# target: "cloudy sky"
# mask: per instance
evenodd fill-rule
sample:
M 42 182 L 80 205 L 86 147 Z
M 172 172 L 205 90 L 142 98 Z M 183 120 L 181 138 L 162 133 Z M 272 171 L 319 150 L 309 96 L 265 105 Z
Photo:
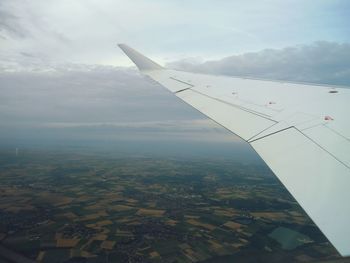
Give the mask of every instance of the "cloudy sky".
M 224 0 L 217 1 L 201 0 L 186 1 L 180 0 L 24 0 L 0 0 L 0 143 L 20 144 L 24 140 L 91 140 L 108 142 L 116 140 L 149 141 L 205 141 L 238 143 L 237 139 L 182 103 L 157 85 L 146 80 L 133 68 L 131 63 L 117 47 L 116 43 L 126 43 L 158 61 L 171 67 L 216 74 L 237 75 L 333 84 L 350 85 L 350 2 L 346 0 L 301 1 L 253 0 L 238 1 Z
M 128 65 L 129 62 L 116 47 L 117 43 L 126 42 L 163 62 L 167 62 L 194 56 L 204 59 L 214 59 L 250 51 L 257 51 L 267 48 L 279 48 L 310 43 L 321 40 L 341 43 L 350 41 L 349 13 L 350 3 L 346 0 L 328 0 L 314 1 L 292 0 L 247 0 L 243 1 L 221 0 L 193 0 L 189 1 L 179 0 L 55 0 L 0 0 L 1 48 L 2 60 L 22 60 L 52 63 L 69 62 L 89 64 Z

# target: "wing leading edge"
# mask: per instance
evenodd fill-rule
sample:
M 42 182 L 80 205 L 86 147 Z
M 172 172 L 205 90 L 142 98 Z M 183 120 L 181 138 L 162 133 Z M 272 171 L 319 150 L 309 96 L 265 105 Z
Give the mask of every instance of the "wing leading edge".
M 142 72 L 162 85 L 175 95 L 219 124 L 237 135 L 250 144 L 262 158 L 342 256 L 350 256 L 350 206 L 348 202 L 350 198 L 350 124 L 346 121 L 350 113 L 350 109 L 347 105 L 350 100 L 350 90 L 346 89 L 321 86 L 270 81 L 207 75 L 190 73 L 166 69 L 126 45 L 121 43 L 120 47 Z

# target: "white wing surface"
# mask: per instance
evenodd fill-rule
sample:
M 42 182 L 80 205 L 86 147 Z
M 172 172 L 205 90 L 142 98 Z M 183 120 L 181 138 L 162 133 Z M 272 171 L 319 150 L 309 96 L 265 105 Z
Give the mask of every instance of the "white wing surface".
M 219 124 L 237 135 L 250 144 L 290 192 L 343 257 L 350 255 L 350 121 L 350 89 L 311 85 L 207 75 L 191 73 L 165 69 L 136 51 L 121 43 L 120 47 L 130 58 L 143 73 L 159 83 L 175 95 Z

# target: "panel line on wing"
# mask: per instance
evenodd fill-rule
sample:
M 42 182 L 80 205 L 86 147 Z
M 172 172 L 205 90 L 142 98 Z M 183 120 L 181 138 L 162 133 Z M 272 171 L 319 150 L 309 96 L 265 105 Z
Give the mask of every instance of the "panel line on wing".
M 326 124 L 323 124 L 324 127 L 327 128 L 341 137 L 350 142 L 350 139 L 345 136 L 334 129 L 330 127 Z
M 197 90 L 193 90 L 192 88 L 192 91 L 196 92 L 196 93 L 206 97 L 217 101 L 221 103 L 223 103 L 230 106 L 237 108 L 244 111 L 255 115 L 273 122 L 278 123 L 277 121 L 270 118 L 271 116 L 258 112 L 255 111 L 244 107 L 239 105 L 233 104 L 226 101 L 222 100 L 218 98 L 213 97 L 203 93 Z
M 319 126 L 325 126 L 321 123 L 317 123 L 313 125 L 305 128 L 301 128 L 300 131 L 306 131 L 310 129 L 312 129 Z
M 327 153 L 337 161 L 343 165 L 348 169 L 350 170 L 350 166 L 349 166 L 341 160 L 336 156 L 322 146 L 310 137 L 294 126 L 291 126 L 287 127 L 277 131 L 271 133 L 255 139 L 252 140 L 250 139 L 246 141 L 250 144 L 257 141 L 276 134 L 287 130 L 291 128 L 293 128 L 316 145 L 321 149 Z M 265 129 L 265 131 L 272 127 L 275 125 L 275 124 L 269 127 L 270 128 Z M 256 137 L 257 136 L 253 136 L 252 138 Z M 260 132 L 260 133 L 264 132 L 264 131 Z
M 177 79 L 173 77 L 168 77 L 171 79 L 179 82 L 183 84 L 185 84 L 191 87 L 194 87 L 194 85 L 184 81 Z
M 277 131 L 271 133 L 258 138 L 252 140 L 250 139 L 249 138 L 248 143 L 251 143 L 257 141 L 261 139 L 263 139 L 269 136 L 276 134 L 280 132 L 282 132 L 291 128 L 295 128 L 294 126 L 291 126 L 287 127 Z M 258 134 L 261 134 L 263 132 L 265 132 L 263 131 Z M 251 137 L 253 138 L 257 136 L 258 135 Z M 273 126 L 269 127 L 270 128 Z M 267 129 L 264 130 L 266 131 Z
M 310 137 L 295 127 L 294 127 L 295 129 L 307 138 L 314 143 L 323 150 L 335 159 L 340 163 L 350 170 L 350 166 L 349 166 L 338 158 L 338 157 L 333 154 L 326 149 Z
M 272 125 L 262 130 L 253 136 L 248 139 L 247 142 L 249 142 L 254 138 L 258 136 L 268 130 L 279 124 L 279 122 L 277 122 Z
M 190 89 L 192 88 L 185 88 L 174 92 L 176 94 Z

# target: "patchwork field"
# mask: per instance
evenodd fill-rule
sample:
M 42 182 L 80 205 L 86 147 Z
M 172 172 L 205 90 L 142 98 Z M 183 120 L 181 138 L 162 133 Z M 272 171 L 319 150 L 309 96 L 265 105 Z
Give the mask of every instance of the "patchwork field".
M 69 262 L 214 262 L 250 262 L 251 256 L 264 262 L 281 262 L 286 259 L 295 262 L 335 258 L 339 255 L 286 190 L 264 165 L 236 163 L 226 159 L 197 159 L 103 156 L 90 154 L 82 155 L 66 153 L 24 151 L 16 157 L 6 152 L 0 152 L 0 244 L 16 254 L 42 263 Z M 291 233 L 289 239 L 281 238 L 281 233 Z M 0 257 L 0 261 L 6 260 L 9 255 L 4 252 Z

